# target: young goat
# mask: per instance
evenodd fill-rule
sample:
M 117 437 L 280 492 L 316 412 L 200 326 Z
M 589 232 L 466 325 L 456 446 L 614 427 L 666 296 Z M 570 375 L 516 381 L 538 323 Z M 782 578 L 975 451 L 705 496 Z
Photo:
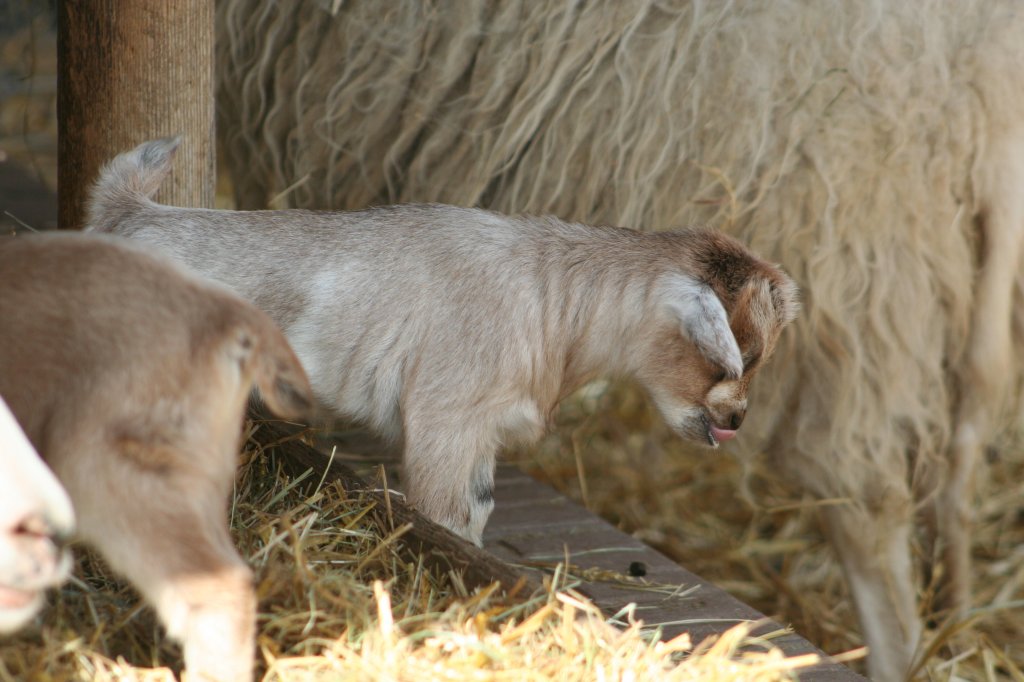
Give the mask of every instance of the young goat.
M 607 374 L 632 375 L 647 389 L 667 422 L 682 436 L 712 446 L 733 437 L 745 414 L 748 384 L 797 310 L 797 288 L 786 275 L 722 234 L 700 230 L 655 234 L 566 223 L 552 218 L 510 217 L 486 211 L 437 205 L 396 206 L 356 212 L 263 211 L 251 212 L 173 208 L 149 200 L 168 171 L 178 139 L 151 141 L 115 158 L 104 170 L 90 198 L 89 230 L 114 233 L 138 240 L 229 286 L 270 314 L 285 332 L 306 369 L 319 402 L 334 414 L 362 420 L 389 438 L 403 437 L 407 495 L 425 515 L 478 544 L 491 507 L 495 454 L 503 444 L 539 439 L 559 400 L 589 380 Z
M 61 541 L 73 532 L 74 518 L 71 504 L 64 490 L 31 445 L 4 401 L 0 398 L 0 481 L 0 635 L 16 631 L 33 616 L 42 604 L 44 591 L 59 584 L 66 575 L 70 564 L 70 555 Z
M 240 428 L 251 387 L 255 384 L 272 412 L 297 417 L 313 400 L 304 372 L 281 333 L 267 316 L 229 292 L 111 237 L 65 234 L 0 239 L 0 390 L 33 444 L 53 469 L 74 503 L 81 538 L 96 547 L 112 567 L 127 577 L 156 609 L 170 636 L 183 642 L 186 667 L 192 679 L 231 681 L 252 679 L 255 603 L 250 572 L 231 544 L 225 509 L 235 471 Z

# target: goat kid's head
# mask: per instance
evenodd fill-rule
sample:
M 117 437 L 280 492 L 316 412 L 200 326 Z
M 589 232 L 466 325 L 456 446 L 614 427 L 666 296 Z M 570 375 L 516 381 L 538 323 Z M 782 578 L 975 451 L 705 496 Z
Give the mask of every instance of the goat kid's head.
M 772 353 L 782 330 L 798 312 L 797 289 L 791 279 L 774 266 L 758 261 L 751 262 L 748 255 L 744 262 L 747 272 L 738 279 L 733 275 L 730 281 L 717 281 L 713 278 L 701 279 L 680 273 L 665 274 L 659 282 L 656 297 L 660 307 L 654 314 L 657 325 L 644 350 L 638 377 L 649 392 L 666 422 L 682 437 L 713 447 L 736 436 L 747 412 L 747 394 L 752 378 Z

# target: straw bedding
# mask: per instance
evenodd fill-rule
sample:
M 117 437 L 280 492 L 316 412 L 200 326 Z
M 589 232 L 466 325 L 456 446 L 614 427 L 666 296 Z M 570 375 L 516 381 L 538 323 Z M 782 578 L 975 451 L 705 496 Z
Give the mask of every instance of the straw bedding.
M 749 638 L 744 627 L 735 628 L 719 640 L 696 647 L 684 636 L 662 643 L 651 640 L 627 614 L 617 614 L 618 628 L 571 588 L 572 580 L 559 570 L 549 580 L 548 588 L 534 595 L 504 595 L 491 587 L 469 592 L 456 575 L 431 572 L 418 557 L 403 552 L 395 534 L 374 524 L 365 500 L 347 496 L 342 488 L 285 476 L 273 450 L 266 451 L 248 442 L 230 510 L 235 541 L 255 571 L 260 607 L 258 643 L 261 680 L 287 682 L 315 680 L 692 680 L 792 680 L 791 670 L 814 662 L 810 659 L 787 659 L 767 641 Z M 0 680 L 114 680 L 165 681 L 181 671 L 180 651 L 163 638 L 152 613 L 93 556 L 80 551 L 75 580 L 56 595 L 37 628 L 0 643 Z

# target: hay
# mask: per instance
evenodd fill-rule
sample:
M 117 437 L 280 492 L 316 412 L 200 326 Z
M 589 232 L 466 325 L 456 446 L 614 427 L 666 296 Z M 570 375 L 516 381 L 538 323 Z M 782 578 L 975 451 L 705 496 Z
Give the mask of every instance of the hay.
M 407 555 L 393 533 L 374 524 L 366 500 L 350 496 L 339 486 L 318 486 L 308 495 L 306 481 L 286 477 L 274 451 L 257 449 L 250 440 L 240 469 L 230 513 L 235 542 L 255 572 L 259 604 L 257 655 L 263 680 L 278 682 L 304 682 L 308 680 L 637 680 L 792 680 L 792 670 L 814 663 L 813 657 L 787 659 L 766 639 L 749 637 L 750 623 L 735 627 L 716 641 L 694 647 L 686 636 L 660 643 L 627 613 L 618 615 L 624 627 L 616 627 L 572 587 L 561 568 L 555 571 L 546 588 L 534 595 L 502 596 L 492 587 L 468 592 L 457 576 L 429 570 L 421 557 Z M 55 597 L 37 629 L 0 643 L 0 680 L 76 680 L 157 682 L 172 679 L 182 666 L 179 649 L 165 640 L 151 610 L 140 604 L 131 590 L 112 576 L 100 560 L 79 550 L 76 578 Z

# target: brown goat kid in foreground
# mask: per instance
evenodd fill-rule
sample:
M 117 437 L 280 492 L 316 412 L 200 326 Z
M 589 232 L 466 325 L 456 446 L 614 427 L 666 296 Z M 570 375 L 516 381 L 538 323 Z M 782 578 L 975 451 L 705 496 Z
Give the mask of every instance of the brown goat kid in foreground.
M 362 420 L 387 437 L 403 439 L 408 499 L 429 517 L 479 545 L 491 509 L 495 455 L 502 445 L 539 439 L 559 400 L 588 381 L 603 375 L 634 376 L 649 392 L 667 422 L 682 436 L 713 447 L 734 436 L 743 419 L 750 378 L 771 354 L 782 328 L 797 314 L 797 288 L 781 270 L 757 258 L 738 242 L 713 231 L 695 230 L 655 234 L 566 223 L 553 218 L 511 217 L 481 210 L 435 205 L 396 206 L 357 212 L 266 211 L 254 212 L 173 208 L 149 200 L 168 171 L 178 139 L 150 141 L 110 162 L 91 195 L 88 229 L 127 236 L 175 258 L 256 303 L 282 327 L 306 369 L 319 402 L 333 414 Z
M 305 413 L 312 398 L 305 374 L 282 334 L 267 316 L 225 289 L 186 273 L 184 269 L 141 252 L 133 245 L 110 237 L 64 234 L 0 239 L 0 391 L 31 441 L 64 485 L 74 506 L 81 538 L 96 547 L 113 568 L 126 576 L 157 611 L 169 634 L 184 644 L 185 663 L 191 679 L 234 681 L 251 680 L 256 602 L 249 569 L 234 550 L 227 526 L 226 506 L 234 476 L 243 414 L 254 384 L 273 413 L 290 417 Z

